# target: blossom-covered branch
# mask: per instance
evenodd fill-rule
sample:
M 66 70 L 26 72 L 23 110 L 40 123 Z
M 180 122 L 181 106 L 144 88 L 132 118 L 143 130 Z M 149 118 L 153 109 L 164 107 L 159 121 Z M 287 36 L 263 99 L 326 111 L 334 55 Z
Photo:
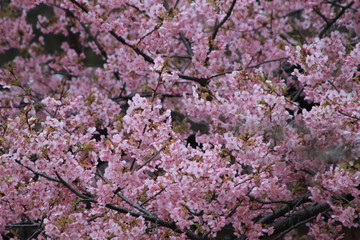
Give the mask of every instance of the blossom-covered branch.
M 359 231 L 360 179 L 360 81 L 360 27 L 360 3 L 356 1 L 235 0 L 217 1 L 192 0 L 136 1 L 36 0 L 0 1 L 0 224 L 0 234 L 2 239 L 170 239 L 174 240 L 265 239 L 340 239 L 348 233 Z

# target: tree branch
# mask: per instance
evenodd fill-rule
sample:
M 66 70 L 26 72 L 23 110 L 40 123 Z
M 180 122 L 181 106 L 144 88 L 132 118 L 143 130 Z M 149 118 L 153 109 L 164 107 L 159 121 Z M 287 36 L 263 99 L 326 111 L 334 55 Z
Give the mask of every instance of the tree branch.
M 222 19 L 220 23 L 216 25 L 214 31 L 209 40 L 209 46 L 210 46 L 208 51 L 206 55 L 207 55 L 206 60 L 205 58 L 205 63 L 208 63 L 209 59 L 209 56 L 208 56 L 212 51 L 214 48 L 214 40 L 215 40 L 219 30 L 225 23 L 229 18 L 233 10 L 237 0 L 233 0 L 233 1 L 229 9 L 226 14 L 226 16 Z
M 308 192 L 300 197 L 287 203 L 288 204 L 278 209 L 273 213 L 264 217 L 263 217 L 256 223 L 268 224 L 272 222 L 276 219 L 284 215 L 293 209 L 293 208 L 302 204 L 310 201 L 309 197 L 311 196 L 311 193 Z
M 131 206 L 138 210 L 139 211 L 149 216 L 151 216 L 156 217 L 148 211 L 142 207 L 134 203 L 126 198 L 117 190 L 115 190 L 114 193 L 120 198 Z
M 136 53 L 144 58 L 144 60 L 152 64 L 154 64 L 154 59 L 145 53 L 137 47 L 128 43 L 125 39 L 120 36 L 119 36 L 113 31 L 109 31 L 110 34 L 117 40 L 124 45 L 134 50 Z M 235 71 L 241 71 L 242 69 L 243 68 L 231 71 L 215 75 L 207 78 L 190 76 L 182 74 L 178 74 L 179 78 L 186 80 L 189 80 L 197 83 L 202 86 L 206 86 L 209 82 L 210 79 L 217 77 L 222 76 L 226 74 L 231 73 Z M 211 41 L 210 42 L 215 39 L 220 28 L 228 19 L 230 16 L 233 10 L 237 0 L 233 0 L 233 1 L 226 15 L 218 25 L 216 26 L 214 31 L 211 37 Z M 74 0 L 69 0 L 77 6 L 83 11 L 87 13 L 89 13 L 88 12 L 87 8 L 86 8 L 79 3 Z M 248 67 L 246 68 L 256 68 L 263 64 L 284 59 L 288 59 L 286 58 L 278 58 L 280 59 L 269 60 L 254 66 Z M 213 48 L 213 44 L 211 42 L 209 51 L 207 55 L 211 52 Z M 188 47 L 190 46 L 187 46 L 187 51 L 191 50 L 191 47 L 189 50 Z M 180 36 L 181 38 L 181 34 L 180 32 Z
M 329 19 L 324 16 L 320 11 L 318 7 L 316 6 L 317 7 L 313 7 L 313 9 L 315 12 L 317 14 L 324 20 L 326 24 L 329 24 Z
M 321 39 L 324 35 L 338 19 L 344 14 L 347 9 L 351 7 L 354 3 L 354 1 L 350 2 L 349 4 L 342 8 L 342 9 L 335 18 L 334 18 L 325 25 L 324 29 L 320 32 L 319 36 Z
M 353 116 L 349 114 L 345 113 L 340 110 L 337 110 L 339 113 L 343 115 L 354 119 L 358 121 L 360 120 L 360 118 L 355 116 Z
M 186 80 L 190 80 L 195 82 L 201 85 L 202 86 L 206 86 L 208 83 L 209 78 L 205 78 L 199 77 L 201 78 L 186 75 L 180 74 L 178 74 L 179 78 Z
M 49 179 L 48 180 L 56 182 L 61 183 L 61 181 L 55 178 L 49 176 L 44 173 L 36 171 L 31 168 L 27 166 L 26 166 L 19 161 L 20 160 L 15 160 L 15 162 L 24 167 L 32 172 L 36 175 L 38 175 L 45 178 L 45 179 Z
M 146 200 L 139 205 L 142 206 L 144 205 L 159 195 L 167 188 L 165 187 L 163 188 L 155 194 L 154 195 L 150 197 Z
M 89 11 L 85 6 L 81 4 L 74 0 L 70 0 L 70 2 L 71 2 L 81 9 L 83 12 L 88 13 Z
M 106 204 L 105 206 L 110 209 L 122 213 L 129 214 L 134 217 L 143 217 L 144 219 L 156 224 L 170 229 L 177 233 L 184 233 L 176 226 L 175 222 L 171 221 L 166 221 L 154 216 L 142 215 L 141 213 L 130 211 L 112 204 Z M 197 240 L 201 240 L 201 237 L 188 230 L 184 229 L 185 234 L 190 238 L 188 239 Z
M 299 227 L 304 224 L 311 221 L 318 216 L 316 215 L 313 216 L 300 222 L 289 228 L 277 236 L 274 240 L 278 240 L 280 239 L 286 234 L 292 230 L 297 228 L 298 227 Z M 321 213 L 324 213 L 328 210 L 325 211 Z
M 119 96 L 111 98 L 111 100 L 115 101 L 126 100 L 132 99 L 135 95 L 136 94 L 129 94 L 131 95 Z M 173 94 L 175 95 L 170 94 L 166 94 L 158 93 L 157 96 L 164 98 L 180 98 L 184 96 L 180 94 Z M 153 93 L 150 92 L 146 93 L 140 94 L 141 97 L 153 97 Z
M 153 59 L 154 58 L 152 58 L 137 47 L 132 45 L 128 43 L 127 43 L 125 39 L 118 35 L 112 30 L 113 31 L 109 31 L 109 32 L 113 37 L 124 45 L 127 46 L 135 51 L 136 53 L 144 58 L 144 60 L 152 64 L 154 64 L 155 63 Z
M 97 201 L 89 196 L 86 195 L 81 193 L 72 187 L 71 185 L 61 178 L 61 177 L 56 170 L 55 173 L 59 180 L 61 184 L 62 184 L 71 191 L 77 196 L 87 201 L 97 203 Z
M 62 7 L 58 5 L 53 5 L 56 7 L 61 9 L 66 12 L 69 16 L 77 20 L 83 28 L 91 40 L 92 41 L 94 42 L 101 54 L 104 58 L 106 61 L 108 58 L 106 51 L 100 43 L 95 36 L 93 36 L 89 28 L 76 17 L 73 12 L 68 9 Z M 120 80 L 120 77 L 118 72 L 113 72 L 114 75 L 117 80 Z
M 121 196 L 123 200 L 138 210 L 141 209 L 143 213 L 139 212 L 135 212 L 118 206 L 113 204 L 105 204 L 105 207 L 118 212 L 121 213 L 129 214 L 134 217 L 143 217 L 144 219 L 153 223 L 170 229 L 177 233 L 185 233 L 190 239 L 195 240 L 201 240 L 201 237 L 197 235 L 191 231 L 186 229 L 185 228 L 183 232 L 173 221 L 166 221 L 152 214 L 146 210 L 136 204 L 135 204 Z M 75 189 L 68 183 L 65 180 L 64 181 L 56 170 L 55 173 L 57 175 L 58 179 L 50 177 L 45 174 L 37 172 L 29 167 L 23 165 L 20 161 L 16 160 L 17 163 L 26 168 L 32 172 L 37 174 L 51 181 L 57 182 L 62 184 L 77 196 L 89 202 L 98 203 L 98 201 L 92 197 L 96 196 L 88 196 L 81 193 Z M 163 191 L 160 191 L 157 195 Z M 11 225 L 14 226 L 16 225 Z
M 154 64 L 154 60 L 137 47 L 130 44 L 123 38 L 115 33 L 114 31 L 109 31 L 110 34 L 117 40 L 126 46 L 127 46 L 135 51 L 136 53 L 144 58 L 144 60 L 150 63 Z M 81 4 L 74 0 L 69 0 L 83 11 L 83 12 L 88 13 L 89 11 L 85 6 Z
M 187 40 L 183 32 L 181 30 L 179 33 L 181 41 L 182 41 L 185 46 L 187 50 L 188 55 L 191 57 L 194 55 L 190 44 L 188 40 L 188 38 Z
M 270 227 L 274 227 L 274 231 L 273 235 L 286 231 L 285 232 L 292 230 L 297 224 L 299 226 L 311 220 L 319 214 L 330 210 L 331 209 L 329 205 L 327 204 L 315 204 L 310 206 L 296 212 L 292 214 L 287 218 L 277 221 L 271 224 L 269 224 Z
M 229 18 L 233 10 L 237 0 L 233 0 L 233 1 L 226 15 L 218 25 L 216 26 L 214 31 L 211 37 L 211 40 L 215 40 L 216 37 L 219 30 Z
M 164 150 L 166 146 L 163 146 L 160 150 L 156 151 L 151 157 L 147 158 L 143 164 L 136 169 L 136 171 L 140 170 L 142 168 L 148 163 L 153 160 L 156 156 L 158 156 L 159 153 Z
M 248 69 L 257 68 L 264 64 L 268 63 L 273 62 L 284 60 L 286 60 L 289 58 L 287 57 L 282 57 L 284 58 L 280 58 L 268 60 L 255 65 L 250 66 L 243 68 L 241 68 L 225 72 L 214 75 L 204 79 L 208 81 L 214 78 L 226 75 L 226 74 L 230 74 L 237 71 L 241 71 L 245 69 Z

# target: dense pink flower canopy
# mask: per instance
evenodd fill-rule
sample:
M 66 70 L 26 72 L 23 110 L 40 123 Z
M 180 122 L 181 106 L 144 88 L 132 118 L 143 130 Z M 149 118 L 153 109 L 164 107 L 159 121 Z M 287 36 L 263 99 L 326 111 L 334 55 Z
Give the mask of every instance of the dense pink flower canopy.
M 0 238 L 73 239 L 261 239 L 269 237 L 295 239 L 302 234 L 309 239 L 343 239 L 343 228 L 360 228 L 360 2 L 351 0 L 309 1 L 285 0 L 59 0 L 6 0 L 0 2 L 0 59 L 14 52 L 13 57 L 1 63 L 0 80 Z

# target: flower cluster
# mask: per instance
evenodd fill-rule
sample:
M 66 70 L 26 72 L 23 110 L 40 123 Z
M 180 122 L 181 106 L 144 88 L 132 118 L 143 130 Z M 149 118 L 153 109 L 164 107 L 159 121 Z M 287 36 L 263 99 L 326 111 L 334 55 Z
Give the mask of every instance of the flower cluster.
M 342 239 L 344 230 L 360 228 L 360 80 L 360 4 L 356 1 L 235 0 L 217 1 L 196 0 L 192 1 L 74 0 L 59 1 L 41 0 L 11 0 L 0 2 L 0 104 L 0 238 L 31 239 L 235 239 L 263 239 L 267 237 L 294 239 L 305 234 L 309 239 Z M 307 225 L 305 233 L 299 227 Z

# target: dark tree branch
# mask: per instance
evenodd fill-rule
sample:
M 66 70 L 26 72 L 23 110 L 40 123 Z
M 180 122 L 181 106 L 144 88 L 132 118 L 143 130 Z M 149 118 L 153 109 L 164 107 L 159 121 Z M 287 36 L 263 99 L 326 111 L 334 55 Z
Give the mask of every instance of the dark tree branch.
M 7 225 L 4 227 L 8 230 L 17 228 L 30 227 L 34 227 L 38 228 L 42 225 L 34 223 L 33 223 L 16 223 L 18 224 L 13 224 Z
M 156 224 L 170 229 L 177 233 L 183 233 L 176 225 L 176 223 L 172 221 L 166 221 L 153 216 L 144 215 L 140 213 L 131 211 L 128 210 L 117 206 L 112 204 L 106 204 L 105 206 L 110 209 L 118 212 L 121 213 L 129 214 L 134 217 L 143 217 L 144 219 Z M 196 240 L 201 240 L 201 237 L 188 230 L 185 229 L 184 231 L 189 238 L 189 239 Z
M 343 112 L 339 110 L 337 110 L 339 113 L 343 115 L 354 119 L 358 121 L 360 120 L 360 118 L 355 116 L 353 116 L 349 114 Z
M 278 240 L 283 238 L 282 237 L 286 235 L 286 234 L 292 230 L 297 228 L 308 222 L 312 221 L 313 219 L 317 217 L 317 215 L 315 215 L 298 223 L 284 231 L 275 238 L 274 240 Z M 327 210 L 323 212 L 322 213 L 322 214 L 326 212 L 327 211 L 329 211 Z
M 109 32 L 113 37 L 124 45 L 127 46 L 135 51 L 136 53 L 144 58 L 144 60 L 150 63 L 154 64 L 154 60 L 137 47 L 130 44 L 123 38 L 122 37 L 117 35 L 114 31 L 109 31 Z M 81 4 L 74 0 L 69 0 L 83 11 L 83 12 L 87 13 L 90 11 L 85 6 Z
M 270 227 L 274 227 L 274 231 L 273 235 L 284 232 L 284 231 L 287 232 L 293 229 L 296 225 L 299 226 L 311 220 L 316 217 L 319 213 L 322 213 L 330 210 L 331 209 L 329 205 L 327 204 L 315 204 L 300 210 L 292 214 L 287 218 L 277 221 L 271 224 L 269 224 Z
M 180 58 L 187 59 L 191 59 L 191 57 L 189 56 L 184 56 L 178 55 L 166 56 L 166 55 L 162 57 L 175 58 L 179 58 L 182 59 Z
M 264 217 L 263 217 L 256 223 L 268 224 L 272 223 L 274 220 L 285 215 L 287 213 L 296 207 L 302 204 L 310 201 L 309 197 L 312 195 L 310 193 L 306 193 L 300 197 L 287 203 L 288 204 L 278 209 L 273 213 Z
M 14 105 L 16 106 L 0 106 L 0 109 L 9 109 L 18 108 L 22 108 L 22 106 Z
M 260 220 L 254 220 L 254 223 L 259 223 L 264 224 L 268 227 L 274 227 L 274 232 L 269 236 L 274 236 L 278 239 L 283 236 L 288 232 L 304 224 L 313 220 L 319 214 L 323 214 L 332 209 L 331 208 L 330 205 L 326 203 L 321 204 L 315 203 L 304 207 L 291 213 L 289 212 L 307 202 L 312 201 L 308 198 L 312 195 L 309 193 L 307 193 L 302 196 L 298 198 L 288 202 L 287 205 L 282 207 L 270 214 L 264 217 L 260 218 Z M 212 240 L 229 239 L 246 239 L 245 234 L 237 238 L 234 234 L 235 230 L 232 226 L 232 224 L 228 224 L 221 230 L 217 233 L 221 234 L 221 238 L 217 237 Z M 355 198 L 350 194 L 340 196 L 347 201 L 350 201 Z M 261 238 L 270 237 L 268 236 L 264 236 Z M 276 221 L 279 217 L 281 219 Z
M 182 41 L 185 46 L 187 50 L 188 55 L 191 57 L 194 55 L 189 41 L 186 38 L 183 32 L 181 30 L 179 33 L 181 41 Z
M 140 204 L 140 206 L 143 206 L 144 205 L 159 195 L 167 188 L 165 187 L 163 188 L 155 194 Z
M 280 17 L 280 18 L 291 17 L 295 16 L 299 14 L 305 10 L 302 8 L 301 9 L 293 10 L 286 14 L 287 15 L 281 16 Z
M 113 37 L 124 45 L 127 46 L 135 51 L 136 53 L 144 58 L 144 60 L 152 64 L 154 64 L 155 63 L 153 59 L 154 58 L 152 58 L 137 47 L 132 45 L 128 43 L 125 39 L 118 35 L 112 30 L 113 31 L 109 31 L 109 32 Z
M 108 57 L 107 54 L 105 50 L 96 38 L 97 37 L 93 36 L 89 28 L 83 23 L 79 21 L 81 25 L 90 38 L 95 44 L 99 50 L 101 54 L 104 58 L 105 59 L 109 58 Z
M 113 204 L 106 204 L 105 206 L 110 209 L 113 210 L 114 210 L 120 213 L 128 214 L 128 213 L 132 216 L 137 218 L 138 217 L 142 217 L 147 220 L 153 223 L 156 223 L 161 226 L 166 227 L 170 229 L 175 230 L 175 232 L 182 233 L 177 227 L 175 223 L 176 222 L 171 222 L 162 220 L 154 216 L 145 215 L 141 213 L 132 211 L 129 210 L 118 206 Z
M 256 198 L 250 195 L 249 194 L 249 198 L 252 200 L 265 205 L 270 204 L 288 204 L 292 203 L 288 201 L 276 201 L 278 200 L 270 201 L 263 201 Z
M 85 200 L 86 201 L 97 203 L 97 201 L 89 196 L 81 193 L 72 187 L 71 185 L 61 178 L 61 177 L 56 170 L 55 173 L 59 180 L 61 184 L 62 184 L 77 196 Z
M 152 34 L 152 33 L 156 31 L 163 25 L 163 20 L 162 22 L 158 24 L 150 31 L 140 38 L 137 44 L 138 45 L 148 36 Z
M 320 11 L 318 7 L 316 6 L 317 7 L 313 7 L 313 9 L 315 12 L 317 14 L 324 20 L 326 24 L 329 24 L 329 19 L 324 16 Z
M 338 7 L 342 9 L 346 7 L 347 6 L 342 6 L 342 5 L 335 3 L 339 0 L 334 0 L 332 1 L 326 1 L 326 3 L 331 5 L 334 6 Z M 353 9 L 357 11 L 357 10 L 353 8 L 349 8 L 349 9 Z
M 36 175 L 38 175 L 45 178 L 45 179 L 49 179 L 48 180 L 56 182 L 61 183 L 61 181 L 55 178 L 49 176 L 44 173 L 36 171 L 31 168 L 27 166 L 26 166 L 19 161 L 20 160 L 15 160 L 15 162 L 24 167 L 32 172 Z
M 226 15 L 218 25 L 216 26 L 214 31 L 211 37 L 211 40 L 214 40 L 216 37 L 219 30 L 225 23 L 229 18 L 233 10 L 237 0 L 233 0 L 233 1 Z
M 164 9 L 165 8 L 168 12 L 170 9 L 168 2 L 165 0 L 163 2 Z
M 150 16 L 146 14 L 146 11 L 142 10 L 140 10 L 137 6 L 127 3 L 125 4 L 130 7 L 131 7 L 140 13 L 143 14 L 148 18 L 150 18 Z
M 209 47 L 210 45 L 208 52 L 207 51 L 207 56 L 205 60 L 205 63 L 208 63 L 209 59 L 209 57 L 208 55 L 213 51 L 214 47 L 214 40 L 215 40 L 219 30 L 225 23 L 229 18 L 233 10 L 237 0 L 233 0 L 233 1 L 228 11 L 227 12 L 225 17 L 221 20 L 219 24 L 216 25 L 214 31 L 209 40 Z
M 28 237 L 30 238 L 27 239 L 33 239 L 34 238 L 44 230 L 44 228 L 41 223 L 40 226 L 36 229 L 38 230 L 34 231 L 32 235 Z
M 120 198 L 131 206 L 144 214 L 147 214 L 145 215 L 156 217 L 144 208 L 140 206 L 139 205 L 134 203 L 123 196 L 120 192 L 115 190 L 114 193 Z
M 354 1 L 350 2 L 349 4 L 342 8 L 342 9 L 337 15 L 337 16 L 330 21 L 328 22 L 326 22 L 326 24 L 323 30 L 320 32 L 319 36 L 321 39 L 324 35 L 338 19 L 344 14 L 347 9 L 351 7 L 354 3 Z
M 185 228 L 183 232 L 179 227 L 178 228 L 175 222 L 171 221 L 166 221 L 150 213 L 146 210 L 136 204 L 135 204 L 121 196 L 123 200 L 135 208 L 139 210 L 140 209 L 143 211 L 139 212 L 135 212 L 118 206 L 113 204 L 106 204 L 105 207 L 116 211 L 120 213 L 129 214 L 134 217 L 142 217 L 147 220 L 153 223 L 170 229 L 178 233 L 184 233 L 192 240 L 201 240 L 201 237 L 200 237 L 191 231 L 186 229 Z M 98 201 L 93 198 L 97 196 L 86 195 L 81 193 L 72 187 L 71 185 L 61 178 L 61 177 L 56 170 L 55 173 L 57 175 L 58 179 L 50 177 L 45 174 L 37 172 L 29 167 L 23 165 L 20 161 L 16 160 L 17 163 L 34 173 L 39 175 L 51 181 L 60 183 L 67 188 L 77 196 L 84 199 L 84 200 L 89 202 L 98 203 Z M 8 225 L 11 227 L 16 225 Z M 33 226 L 39 226 L 37 224 Z M 155 194 L 157 195 L 161 193 Z
M 322 214 L 332 209 L 329 204 L 325 203 L 321 204 L 315 203 L 313 205 L 307 206 L 302 209 L 296 211 L 296 212 L 290 214 L 285 218 L 277 221 L 273 221 L 277 218 L 283 216 L 288 212 L 287 210 L 288 206 L 286 206 L 282 209 L 279 209 L 278 213 L 283 212 L 280 214 L 275 213 L 263 218 L 265 220 L 258 222 L 261 223 L 268 224 L 268 226 L 274 228 L 274 232 L 271 236 L 281 233 L 277 239 L 284 235 L 288 232 L 314 219 L 318 214 Z M 302 204 L 310 201 L 309 196 L 310 198 L 310 193 L 308 193 L 297 199 L 292 201 L 294 204 L 294 208 Z M 347 202 L 353 201 L 354 197 L 350 194 L 346 194 L 339 197 Z M 331 201 L 336 201 L 335 196 Z
M 70 2 L 71 2 L 81 9 L 83 12 L 88 13 L 89 11 L 87 7 L 86 7 L 82 4 L 81 4 L 74 0 L 70 0 Z
M 292 98 L 291 100 L 294 102 L 297 101 L 303 91 L 306 86 L 306 84 L 304 84 L 301 88 L 297 90 L 295 94 Z
M 143 164 L 136 169 L 136 171 L 140 170 L 142 168 L 151 161 L 157 156 L 158 156 L 159 153 L 164 150 L 166 146 L 163 147 L 159 150 L 154 153 L 151 157 L 147 158 Z
M 144 60 L 152 64 L 154 64 L 154 59 L 145 53 L 136 46 L 129 44 L 125 39 L 120 36 L 119 36 L 113 31 L 109 31 L 110 34 L 117 40 L 124 45 L 134 50 L 136 53 L 144 58 Z M 178 74 L 179 78 L 186 80 L 189 80 L 197 83 L 202 86 L 206 86 L 209 82 L 210 79 L 221 76 L 231 73 L 235 71 L 241 71 L 242 69 L 243 68 L 223 73 L 218 74 L 207 78 L 190 76 L 182 74 Z M 211 37 L 211 42 L 215 39 L 220 28 L 228 19 L 230 16 L 236 3 L 236 0 L 233 0 L 229 10 L 224 18 L 215 28 L 215 29 Z M 288 58 L 278 58 L 280 59 L 269 60 L 253 66 L 247 67 L 248 68 L 256 68 L 266 63 L 282 60 Z M 88 12 L 87 8 L 86 8 L 79 3 L 74 0 L 71 0 L 72 4 L 73 3 L 80 8 L 85 12 L 88 13 Z M 213 45 L 211 44 L 210 43 L 210 48 L 208 54 L 212 51 L 212 49 Z
M 192 76 L 185 75 L 181 74 L 178 74 L 178 75 L 181 79 L 194 81 L 195 82 L 201 85 L 202 86 L 206 86 L 208 83 L 208 79 L 210 78 L 204 78 L 200 77 L 200 78 Z
M 106 214 L 104 213 L 102 214 L 96 215 L 93 217 L 87 220 L 87 222 L 91 222 L 97 219 L 98 218 L 104 217 Z

